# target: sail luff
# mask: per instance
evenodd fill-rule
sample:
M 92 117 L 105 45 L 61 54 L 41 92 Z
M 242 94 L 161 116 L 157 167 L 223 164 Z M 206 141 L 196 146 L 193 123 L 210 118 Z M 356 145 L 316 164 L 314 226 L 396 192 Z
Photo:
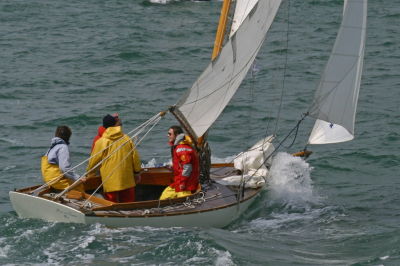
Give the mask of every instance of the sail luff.
M 343 19 L 330 57 L 327 64 L 316 93 L 313 104 L 310 109 L 309 115 L 317 119 L 309 138 L 309 144 L 322 144 L 342 142 L 350 140 L 354 138 L 354 124 L 362 71 L 366 32 L 367 6 L 367 0 L 345 0 L 344 4 Z
M 254 3 L 254 0 L 239 0 L 244 1 L 252 2 L 252 8 L 246 11 L 246 15 L 235 32 L 229 36 L 218 57 L 210 63 L 205 70 L 195 82 L 192 87 L 179 101 L 176 105 L 189 123 L 198 136 L 202 136 L 219 116 L 235 93 L 253 63 L 278 10 L 281 0 L 259 0 Z

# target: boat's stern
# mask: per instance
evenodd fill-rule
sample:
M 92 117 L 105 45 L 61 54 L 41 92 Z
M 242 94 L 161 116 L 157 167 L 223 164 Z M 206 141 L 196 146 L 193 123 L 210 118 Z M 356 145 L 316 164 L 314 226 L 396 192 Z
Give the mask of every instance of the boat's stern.
M 85 217 L 84 213 L 72 208 L 59 203 L 36 196 L 28 194 L 15 191 L 10 191 L 9 195 L 11 203 L 18 216 L 22 218 L 34 218 L 41 219 L 49 221 L 66 222 L 71 223 L 85 223 Z

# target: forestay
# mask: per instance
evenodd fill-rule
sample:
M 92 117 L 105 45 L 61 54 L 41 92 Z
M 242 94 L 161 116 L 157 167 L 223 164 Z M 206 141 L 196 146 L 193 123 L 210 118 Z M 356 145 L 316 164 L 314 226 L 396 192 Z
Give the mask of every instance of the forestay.
M 310 111 L 310 116 L 317 119 L 309 139 L 309 144 L 322 144 L 348 141 L 354 138 L 354 124 L 362 71 L 366 31 L 367 7 L 367 0 L 345 0 L 342 23 L 337 36 L 333 50 L 323 74 Z
M 192 127 L 197 136 L 202 136 L 219 116 L 234 94 L 245 77 L 263 43 L 265 36 L 273 21 L 282 0 L 239 0 L 236 6 L 242 9 L 237 15 L 238 23 L 235 24 L 237 29 L 232 33 L 216 59 L 209 64 L 209 65 L 196 81 L 188 92 L 178 101 L 177 106 Z

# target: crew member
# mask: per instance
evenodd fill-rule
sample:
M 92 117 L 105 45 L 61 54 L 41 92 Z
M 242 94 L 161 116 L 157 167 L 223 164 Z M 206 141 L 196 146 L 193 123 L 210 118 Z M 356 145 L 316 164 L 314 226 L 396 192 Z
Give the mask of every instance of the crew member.
M 184 134 L 182 128 L 178 126 L 171 126 L 168 131 L 168 137 L 171 148 L 172 163 L 174 178 L 174 182 L 165 189 L 160 197 L 160 200 L 189 196 L 197 190 L 199 186 L 199 163 L 198 154 L 188 139 Z
M 50 147 L 44 156 L 42 156 L 41 163 L 41 170 L 43 179 L 45 183 L 50 183 L 52 188 L 63 190 L 69 186 L 77 180 L 80 176 L 75 173 L 71 168 L 70 158 L 70 154 L 68 146 L 69 144 L 69 140 L 72 134 L 71 129 L 67 126 L 58 126 L 55 132 L 55 137 L 51 141 L 51 145 Z M 75 189 L 83 192 L 83 185 L 79 185 Z M 56 181 L 54 180 L 59 179 Z
M 103 125 L 102 125 L 98 127 L 98 131 L 97 134 L 94 138 L 92 142 L 92 146 L 91 150 L 93 151 L 93 149 L 97 140 L 101 138 L 106 129 Z M 118 124 L 122 125 L 121 120 L 120 122 L 118 113 L 115 113 L 112 115 L 115 119 L 116 117 L 117 123 L 120 123 Z
M 92 174 L 96 171 L 95 166 L 101 161 L 100 170 L 103 186 L 104 197 L 108 200 L 115 202 L 131 202 L 135 201 L 135 192 L 136 180 L 140 180 L 140 173 L 142 170 L 139 154 L 133 142 L 130 137 L 123 133 L 120 118 L 108 114 L 103 119 L 103 127 L 107 129 L 95 143 L 87 169 Z

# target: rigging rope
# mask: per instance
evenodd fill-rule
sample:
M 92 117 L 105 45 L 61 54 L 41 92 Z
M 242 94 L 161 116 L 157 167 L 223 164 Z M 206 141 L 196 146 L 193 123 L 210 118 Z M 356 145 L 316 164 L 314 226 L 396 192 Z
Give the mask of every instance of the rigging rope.
M 287 21 L 286 40 L 286 50 L 284 67 L 283 72 L 282 87 L 280 100 L 275 127 L 273 135 L 277 135 L 276 134 L 278 130 L 278 125 L 280 120 L 281 112 L 283 104 L 283 97 L 285 89 L 285 83 L 286 73 L 288 61 L 288 54 L 289 40 L 290 20 L 290 0 L 288 0 L 287 3 Z
M 251 135 L 252 130 L 251 126 L 253 123 L 251 122 L 252 116 L 252 105 L 254 102 L 254 90 L 257 79 L 256 78 L 257 70 L 256 63 L 257 63 L 256 59 L 255 59 L 251 68 L 251 72 L 250 73 L 252 78 L 251 81 L 251 86 L 249 87 L 250 101 L 251 104 L 249 110 L 249 115 L 248 113 L 249 119 L 249 127 L 248 131 Z M 243 183 L 243 188 L 245 185 L 246 181 L 244 177 L 244 172 L 246 171 L 242 171 L 241 177 L 238 190 L 237 193 L 237 201 L 239 205 L 241 199 L 239 195 L 240 195 L 240 187 Z M 242 158 L 242 166 L 244 167 L 245 163 L 244 165 L 245 158 L 245 156 L 247 160 L 247 152 L 244 152 Z M 247 147 L 249 147 L 249 138 L 247 138 Z

